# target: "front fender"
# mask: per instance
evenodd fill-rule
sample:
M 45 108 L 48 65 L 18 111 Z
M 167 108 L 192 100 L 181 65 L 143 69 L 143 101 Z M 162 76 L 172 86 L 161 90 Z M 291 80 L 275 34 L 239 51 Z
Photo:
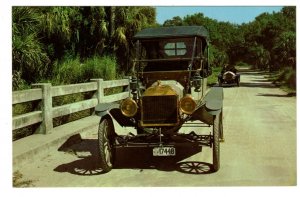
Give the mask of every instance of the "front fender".
M 216 114 L 217 115 L 222 112 L 223 104 L 223 88 L 221 87 L 212 87 L 210 91 L 208 92 L 204 98 L 204 105 L 203 105 L 195 111 L 192 115 L 193 118 L 201 121 L 207 124 L 212 125 L 213 123 L 213 118 Z
M 115 125 L 115 121 L 121 126 L 128 126 L 132 127 L 135 126 L 134 122 L 129 118 L 123 115 L 119 107 L 119 104 L 115 103 L 99 103 L 95 108 L 95 114 L 101 117 L 108 116 L 110 116 L 114 123 Z
M 102 117 L 103 116 L 107 115 L 110 112 L 108 111 L 114 108 L 119 108 L 119 104 L 115 103 L 99 103 L 95 108 L 95 114 Z
M 223 100 L 224 96 L 223 89 L 222 87 L 212 87 L 210 91 L 208 92 L 204 98 L 205 106 L 206 111 L 212 115 L 216 115 L 221 112 L 223 105 Z

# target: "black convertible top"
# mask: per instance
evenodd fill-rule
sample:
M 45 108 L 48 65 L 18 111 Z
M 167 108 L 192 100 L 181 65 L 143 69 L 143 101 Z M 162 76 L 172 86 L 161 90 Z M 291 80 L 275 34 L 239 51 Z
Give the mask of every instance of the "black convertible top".
M 205 27 L 201 26 L 173 26 L 169 27 L 164 27 L 150 28 L 144 29 L 137 33 L 134 37 L 136 39 L 142 39 L 157 38 L 161 38 L 180 37 L 193 37 L 198 36 L 203 37 L 206 39 L 208 39 L 209 35 L 207 30 Z

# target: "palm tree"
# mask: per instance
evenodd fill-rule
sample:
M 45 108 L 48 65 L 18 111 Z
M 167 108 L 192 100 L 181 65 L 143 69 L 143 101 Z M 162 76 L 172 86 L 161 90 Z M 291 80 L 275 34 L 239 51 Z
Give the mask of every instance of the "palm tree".
M 13 7 L 12 12 L 12 51 L 13 73 L 18 72 L 22 79 L 26 80 L 28 82 L 34 82 L 44 74 L 45 67 L 47 67 L 49 63 L 49 59 L 47 55 L 44 51 L 43 45 L 40 41 L 37 33 L 40 26 L 41 17 L 39 12 L 35 9 L 31 7 Z
M 143 28 L 155 25 L 155 17 L 156 15 L 155 8 L 151 7 L 116 7 L 113 9 L 114 13 L 114 25 L 113 23 L 114 31 L 112 35 L 113 40 L 114 51 L 118 58 L 118 62 L 121 67 L 121 69 L 126 71 L 127 73 L 130 69 L 130 64 L 133 57 L 134 47 L 133 36 L 139 31 Z

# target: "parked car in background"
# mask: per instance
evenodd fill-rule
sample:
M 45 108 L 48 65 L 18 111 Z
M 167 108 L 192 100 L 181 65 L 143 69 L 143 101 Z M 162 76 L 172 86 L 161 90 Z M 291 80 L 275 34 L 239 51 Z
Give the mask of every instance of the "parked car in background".
M 238 87 L 240 84 L 240 75 L 241 74 L 237 73 L 237 69 L 233 66 L 229 66 L 228 64 L 224 66 L 221 72 L 218 76 L 218 82 L 220 87 L 224 84 L 236 84 Z

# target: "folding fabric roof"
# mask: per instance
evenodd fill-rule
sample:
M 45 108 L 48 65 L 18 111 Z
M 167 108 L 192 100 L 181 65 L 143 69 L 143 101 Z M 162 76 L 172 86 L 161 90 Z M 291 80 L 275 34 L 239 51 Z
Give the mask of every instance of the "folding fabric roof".
M 172 26 L 170 27 L 164 27 L 150 28 L 144 29 L 137 33 L 134 37 L 136 39 L 141 39 L 160 38 L 169 38 L 174 37 L 172 38 L 179 37 L 193 37 L 198 36 L 203 37 L 208 40 L 209 34 L 206 28 L 202 26 Z

